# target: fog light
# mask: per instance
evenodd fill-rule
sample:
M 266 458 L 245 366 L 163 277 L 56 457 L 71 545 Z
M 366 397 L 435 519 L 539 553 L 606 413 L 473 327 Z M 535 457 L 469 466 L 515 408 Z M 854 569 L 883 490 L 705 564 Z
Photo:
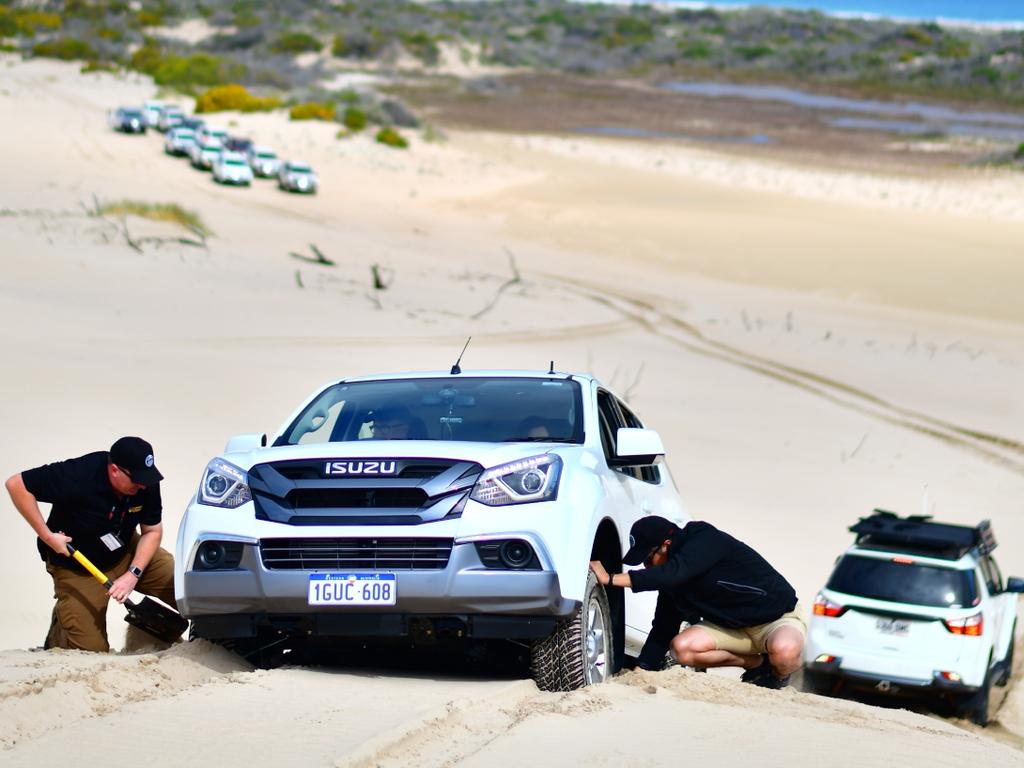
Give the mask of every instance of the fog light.
M 219 542 L 206 542 L 199 547 L 197 559 L 199 565 L 202 569 L 209 570 L 213 570 L 222 566 L 226 558 L 226 551 L 224 545 Z
M 517 569 L 523 568 L 531 561 L 533 554 L 532 548 L 526 542 L 518 540 L 510 540 L 503 543 L 500 548 L 499 553 L 500 558 L 503 564 L 510 568 Z

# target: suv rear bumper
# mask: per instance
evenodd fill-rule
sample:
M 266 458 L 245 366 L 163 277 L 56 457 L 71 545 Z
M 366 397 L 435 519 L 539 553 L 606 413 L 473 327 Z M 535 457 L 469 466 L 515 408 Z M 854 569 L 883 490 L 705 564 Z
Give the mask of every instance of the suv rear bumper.
M 884 675 L 868 671 L 842 668 L 840 658 L 829 662 L 812 662 L 805 664 L 805 670 L 821 678 L 829 678 L 845 682 L 851 687 L 889 695 L 911 695 L 935 693 L 968 694 L 978 691 L 979 687 L 945 679 L 936 672 L 932 678 L 916 678 Z

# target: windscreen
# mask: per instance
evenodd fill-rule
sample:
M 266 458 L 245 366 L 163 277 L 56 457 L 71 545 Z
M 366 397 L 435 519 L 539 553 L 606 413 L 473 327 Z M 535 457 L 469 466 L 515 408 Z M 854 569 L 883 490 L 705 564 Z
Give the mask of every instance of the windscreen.
M 851 595 L 875 599 L 922 606 L 955 608 L 972 606 L 978 602 L 973 571 L 918 564 L 850 555 L 846 555 L 838 563 L 827 585 L 827 589 Z
M 324 391 L 300 414 L 275 444 L 286 445 L 390 439 L 490 442 L 548 442 L 583 443 L 583 424 L 581 391 L 578 383 L 567 379 L 503 378 L 461 378 L 411 379 L 336 384 Z

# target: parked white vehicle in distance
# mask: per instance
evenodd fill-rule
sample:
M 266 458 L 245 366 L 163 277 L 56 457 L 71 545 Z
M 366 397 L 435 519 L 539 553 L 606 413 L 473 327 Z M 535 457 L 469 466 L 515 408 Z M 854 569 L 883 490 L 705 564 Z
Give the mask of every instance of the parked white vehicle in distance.
M 276 152 L 268 147 L 255 145 L 249 148 L 247 155 L 249 164 L 253 171 L 256 175 L 265 178 L 271 178 L 278 173 L 281 163 Z
M 296 161 L 288 161 L 282 165 L 278 173 L 278 184 L 279 188 L 286 191 L 312 194 L 316 192 L 318 180 L 312 169 L 307 163 Z
M 222 143 L 217 139 L 211 138 L 204 141 L 197 140 L 189 150 L 192 166 L 201 170 L 210 170 L 223 150 Z
M 1018 596 L 1024 589 L 1024 580 L 1010 577 L 1005 584 L 992 554 L 997 542 L 987 520 L 974 527 L 931 522 L 927 517 L 902 517 L 877 509 L 875 513 L 851 527 L 857 541 L 839 558 L 827 584 L 816 597 L 805 650 L 805 687 L 827 694 L 844 687 L 895 696 L 925 696 L 954 705 L 958 714 L 967 715 L 979 725 L 987 725 L 991 686 L 1006 686 L 1012 671 Z
M 185 116 L 182 110 L 176 105 L 164 105 L 159 112 L 157 127 L 158 130 L 165 133 L 180 124 L 184 120 Z
M 212 139 L 216 139 L 223 146 L 228 136 L 227 129 L 220 126 L 209 124 L 203 124 L 197 132 L 197 141 L 203 142 Z
M 253 178 L 253 174 L 243 154 L 234 152 L 222 151 L 213 165 L 213 177 L 216 182 L 223 184 L 236 184 L 246 186 L 251 185 Z
M 160 111 L 165 105 L 162 100 L 151 99 L 144 101 L 143 112 L 147 127 L 155 128 L 158 126 Z
M 689 518 L 666 465 L 661 437 L 641 423 L 628 406 L 589 375 L 547 371 L 461 371 L 456 365 L 451 371 L 390 374 L 333 381 L 313 394 L 274 435 L 250 434 L 231 437 L 223 453 L 210 461 L 178 530 L 174 591 L 181 614 L 192 621 L 193 636 L 221 642 L 258 664 L 274 664 L 274 653 L 352 638 L 369 645 L 375 638 L 490 639 L 529 648 L 533 678 L 543 690 L 567 690 L 608 680 L 629 653 L 638 654 L 650 630 L 657 595 L 599 586 L 588 562 L 600 559 L 610 571 L 621 572 L 632 523 L 650 513 L 684 524 Z
M 169 155 L 178 156 L 188 155 L 192 146 L 195 144 L 195 135 L 194 131 L 188 128 L 180 127 L 176 127 L 171 129 L 167 132 L 164 144 L 165 153 Z

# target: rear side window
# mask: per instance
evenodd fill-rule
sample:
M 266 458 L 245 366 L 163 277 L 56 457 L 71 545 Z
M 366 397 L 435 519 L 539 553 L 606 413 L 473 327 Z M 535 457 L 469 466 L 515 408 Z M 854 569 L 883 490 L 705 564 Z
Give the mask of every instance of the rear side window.
M 851 555 L 845 555 L 837 565 L 827 585 L 827 589 L 847 594 L 868 598 L 922 606 L 955 608 L 968 607 L 977 604 L 977 591 L 973 571 L 947 568 Z

